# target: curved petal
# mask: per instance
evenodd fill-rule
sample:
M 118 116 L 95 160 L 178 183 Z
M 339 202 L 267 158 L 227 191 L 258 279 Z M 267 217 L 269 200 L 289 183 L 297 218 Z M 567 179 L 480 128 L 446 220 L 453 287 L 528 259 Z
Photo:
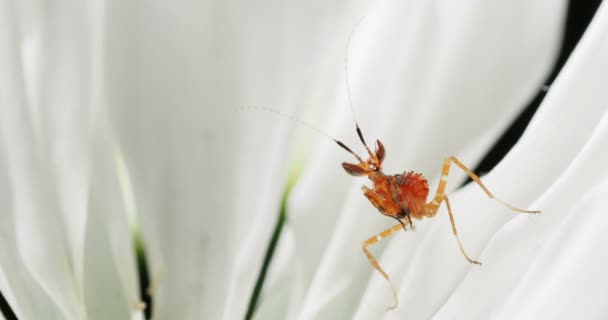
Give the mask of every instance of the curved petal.
M 518 287 L 534 269 L 534 264 L 542 264 L 545 259 L 551 259 L 542 253 L 550 251 L 558 236 L 563 222 L 587 192 L 604 181 L 606 173 L 602 166 L 597 166 L 606 156 L 601 146 L 605 139 L 607 110 L 605 102 L 608 98 L 602 82 L 608 71 L 608 65 L 604 58 L 608 52 L 606 41 L 608 18 L 606 7 L 603 3 L 590 27 L 561 73 L 521 141 L 497 168 L 487 178 L 506 187 L 510 184 L 520 185 L 516 192 L 537 199 L 534 205 L 542 209 L 544 214 L 539 217 L 518 217 L 500 229 L 486 247 L 481 257 L 493 262 L 483 267 L 483 271 L 469 273 L 437 316 L 441 318 L 452 317 L 455 313 L 466 318 L 485 317 L 500 308 L 508 297 L 522 297 Z M 513 172 L 523 172 L 527 178 L 523 185 L 511 177 Z M 469 303 L 471 297 L 480 298 L 479 292 L 484 293 L 480 302 L 473 305 Z M 577 297 L 563 291 L 564 296 L 570 296 L 573 302 L 578 303 Z
M 604 278 L 605 271 L 608 266 L 606 230 L 608 221 L 605 217 L 606 208 L 605 196 L 608 192 L 608 179 L 604 179 L 602 183 L 583 196 L 580 202 L 572 207 L 552 235 L 546 239 L 543 249 L 538 252 L 536 257 L 507 300 L 496 314 L 496 319 L 531 318 L 550 318 L 554 319 L 578 317 L 599 319 L 605 317 L 608 312 L 604 300 L 608 287 L 608 282 Z M 606 142 L 606 132 L 604 132 L 604 146 Z
M 292 124 L 260 112 L 242 111 L 239 107 L 253 104 L 270 107 L 298 105 L 310 81 L 319 39 L 306 28 L 314 23 L 315 6 L 301 4 L 291 7 L 278 0 L 252 3 L 234 2 L 196 2 L 127 4 L 123 1 L 110 1 L 108 7 L 108 24 L 111 37 L 108 41 L 109 90 L 112 119 L 132 180 L 136 205 L 149 258 L 154 295 L 154 316 L 159 319 L 233 319 L 242 317 L 246 310 L 276 221 L 286 174 L 286 150 Z
M 92 137 L 91 146 L 91 181 L 88 196 L 88 203 L 84 245 L 83 288 L 84 302 L 86 306 L 87 319 L 137 319 L 145 307 L 140 300 L 139 293 L 139 282 L 136 274 L 135 253 L 125 205 L 123 200 L 124 192 L 121 188 L 115 158 L 115 149 L 106 136 Z
M 116 177 L 113 153 L 92 144 L 94 139 L 109 140 L 109 131 L 95 121 L 102 122 L 99 55 L 102 37 L 99 13 L 103 11 L 98 2 L 75 4 L 60 1 L 51 6 L 35 1 L 20 4 L 1 3 L 3 17 L 1 61 L 3 73 L 2 86 L 7 90 L 1 103 L 1 154 L 0 167 L 4 175 L 2 190 L 3 219 L 2 268 L 8 280 L 2 289 L 18 316 L 24 319 L 67 319 L 128 318 L 138 313 L 134 305 L 139 300 L 134 265 L 134 252 L 124 210 L 105 204 L 121 202 L 121 197 L 111 179 Z M 111 164 L 101 170 L 98 161 Z M 102 295 L 113 299 L 96 299 Z M 113 235 L 108 236 L 110 225 Z
M 606 112 L 601 122 L 578 156 L 555 184 L 548 191 L 540 202 L 549 208 L 551 215 L 550 221 L 539 223 L 532 231 L 542 239 L 527 237 L 519 233 L 525 228 L 520 226 L 514 221 L 503 234 L 499 234 L 496 238 L 518 234 L 522 236 L 522 241 L 536 240 L 534 255 L 515 262 L 519 265 L 528 260 L 527 268 L 515 283 L 515 287 L 499 310 L 498 315 L 503 318 L 510 318 L 514 315 L 523 318 L 528 318 L 541 315 L 567 318 L 577 316 L 596 318 L 606 314 L 607 310 L 603 301 L 603 294 L 608 287 L 608 282 L 603 279 L 605 267 L 608 260 L 605 254 L 607 247 L 603 230 L 608 222 L 605 216 L 606 205 L 603 200 L 608 183 L 608 172 L 603 165 L 608 159 L 605 147 L 608 142 L 608 112 Z
M 386 172 L 397 172 L 406 168 L 437 175 L 444 156 L 455 154 L 471 167 L 530 96 L 537 92 L 555 56 L 563 17 L 564 1 L 548 10 L 544 6 L 521 1 L 499 6 L 476 2 L 465 5 L 447 4 L 437 5 L 422 1 L 388 1 L 374 5 L 356 33 L 352 44 L 350 64 L 353 98 L 365 137 L 380 137 L 387 148 Z M 295 232 L 297 271 L 295 289 L 292 293 L 293 308 L 287 317 L 316 318 L 348 317 L 363 294 L 367 278 L 382 279 L 372 269 L 359 248 L 361 242 L 391 223 L 379 217 L 360 193 L 359 186 L 363 181 L 352 181 L 345 177 L 338 165 L 346 156 L 333 145 L 326 143 L 318 148 L 293 192 L 289 208 L 290 222 Z M 408 261 L 420 253 L 417 245 L 431 237 L 433 229 L 424 222 L 413 237 L 391 241 L 395 251 L 401 252 L 399 258 Z M 359 150 L 352 124 L 343 110 L 334 110 L 331 125 L 338 129 L 346 144 Z M 371 289 L 361 304 L 366 309 L 357 313 L 363 318 L 374 318 L 378 300 L 383 300 L 383 310 L 391 295 L 385 283 L 381 287 L 385 295 Z M 439 303 L 439 297 L 419 306 L 421 314 L 432 314 L 434 305 Z M 400 279 L 407 270 L 404 266 L 399 272 L 388 265 L 389 273 Z M 525 23 L 514 26 L 511 17 L 522 14 L 518 18 Z M 449 181 L 459 181 L 464 174 L 454 174 Z M 339 105 L 345 105 L 345 98 L 342 94 Z M 271 301 L 272 292 L 267 292 L 267 300 Z
M 57 319 L 74 317 L 78 314 L 77 301 L 66 248 L 67 244 L 65 240 L 57 202 L 53 197 L 53 185 L 44 154 L 37 146 L 32 123 L 27 112 L 27 104 L 19 47 L 20 39 L 12 5 L 3 0 L 0 4 L 1 23 L 0 32 L 0 66 L 2 70 L 0 83 L 3 88 L 0 104 L 0 140 L 2 156 L 0 161 L 3 179 L 0 193 L 2 197 L 2 268 L 7 281 L 2 289 L 7 295 L 18 316 L 27 318 L 48 317 Z

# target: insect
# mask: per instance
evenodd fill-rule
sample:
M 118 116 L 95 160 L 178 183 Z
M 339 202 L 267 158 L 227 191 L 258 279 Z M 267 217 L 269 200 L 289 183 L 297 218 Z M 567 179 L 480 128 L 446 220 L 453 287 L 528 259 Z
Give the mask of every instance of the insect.
M 342 162 L 342 167 L 349 175 L 357 177 L 367 176 L 372 184 L 371 188 L 365 185 L 361 187 L 363 194 L 380 213 L 390 218 L 395 219 L 398 223 L 364 241 L 362 247 L 364 253 L 371 264 L 387 281 L 392 291 L 394 303 L 387 310 L 395 309 L 398 305 L 398 299 L 397 292 L 388 275 L 371 253 L 368 248 L 381 240 L 390 236 L 401 229 L 405 231 L 414 228 L 413 219 L 433 218 L 437 214 L 441 204 L 445 203 L 452 228 L 453 234 L 458 242 L 459 248 L 465 259 L 472 264 L 481 265 L 481 263 L 469 257 L 458 235 L 454 217 L 448 197 L 445 192 L 451 167 L 453 163 L 468 175 L 483 191 L 487 196 L 515 212 L 539 215 L 540 211 L 519 209 L 494 196 L 475 173 L 461 162 L 455 156 L 450 156 L 444 159 L 440 180 L 434 197 L 428 200 L 429 192 L 428 182 L 421 173 L 411 171 L 398 174 L 388 175 L 383 172 L 382 165 L 386 155 L 385 147 L 380 140 L 376 140 L 375 148 L 373 152 L 368 146 L 357 122 L 355 121 L 356 132 L 367 153 L 368 158 L 364 159 L 345 144 L 306 122 L 301 120 L 294 116 L 270 108 L 249 106 L 242 109 L 253 109 L 270 112 L 289 119 L 305 126 L 327 137 L 356 158 L 356 163 Z
M 427 202 L 429 191 L 428 183 L 422 174 L 411 171 L 387 176 L 382 170 L 382 166 L 386 153 L 384 145 L 377 139 L 374 153 L 367 145 L 358 124 L 356 124 L 356 131 L 359 138 L 370 157 L 365 160 L 340 141 L 333 139 L 337 144 L 356 158 L 358 163 L 343 162 L 342 166 L 345 171 L 352 176 L 367 176 L 372 183 L 372 188 L 363 185 L 361 190 L 374 207 L 383 215 L 395 219 L 398 223 L 363 242 L 362 249 L 373 267 L 387 280 L 393 293 L 394 303 L 388 310 L 396 308 L 398 304 L 397 292 L 391 281 L 389 276 L 382 268 L 368 249 L 372 245 L 402 229 L 406 231 L 414 227 L 412 219 L 432 218 L 436 215 L 441 204 L 445 203 L 451 224 L 453 233 L 458 243 L 460 250 L 464 257 L 470 264 L 482 265 L 478 261 L 471 259 L 467 254 L 459 237 L 448 197 L 445 192 L 451 165 L 454 164 L 465 172 L 484 192 L 488 197 L 497 201 L 511 210 L 522 213 L 537 214 L 541 211 L 519 209 L 495 197 L 475 173 L 453 156 L 445 157 L 439 184 L 433 198 Z
M 490 198 L 500 203 L 515 212 L 538 215 L 541 211 L 519 209 L 495 197 L 481 181 L 477 175 L 454 156 L 450 156 L 444 159 L 440 180 L 434 197 L 428 200 L 429 192 L 428 182 L 421 173 L 411 171 L 398 174 L 388 175 L 383 172 L 382 165 L 386 155 L 385 147 L 380 140 L 376 140 L 375 151 L 371 151 L 366 142 L 356 119 L 351 96 L 348 78 L 348 44 L 347 46 L 344 65 L 345 69 L 346 86 L 349 106 L 355 119 L 356 132 L 368 155 L 365 160 L 342 142 L 332 137 L 306 122 L 300 120 L 293 115 L 285 114 L 273 109 L 264 107 L 245 107 L 271 112 L 301 124 L 331 139 L 338 145 L 356 158 L 357 163 L 343 162 L 342 167 L 349 175 L 358 177 L 367 176 L 372 184 L 371 188 L 365 185 L 361 187 L 363 194 L 380 213 L 397 221 L 396 224 L 364 241 L 362 247 L 364 253 L 371 264 L 386 280 L 391 288 L 394 302 L 387 310 L 395 309 L 398 305 L 398 299 L 397 292 L 388 275 L 371 253 L 369 247 L 390 236 L 401 229 L 406 230 L 414 228 L 412 219 L 432 218 L 437 214 L 441 204 L 445 203 L 453 232 L 463 256 L 471 264 L 481 265 L 481 262 L 472 259 L 468 256 L 458 235 L 454 217 L 448 197 L 445 193 L 448 177 L 452 164 L 454 164 L 466 173 L 483 191 Z M 350 45 L 351 39 L 361 20 L 351 32 L 348 42 Z
M 480 186 L 488 197 L 497 201 L 511 210 L 522 213 L 537 214 L 541 211 L 519 209 L 495 197 L 481 181 L 477 175 L 454 156 L 450 156 L 444 159 L 440 180 L 434 197 L 427 202 L 429 191 L 428 183 L 422 174 L 411 171 L 387 176 L 382 170 L 382 166 L 386 153 L 385 148 L 380 140 L 376 140 L 375 149 L 373 153 L 367 145 L 356 119 L 351 96 L 348 72 L 348 48 L 354 33 L 363 20 L 362 18 L 351 32 L 346 49 L 344 66 L 346 87 L 349 105 L 355 121 L 356 131 L 360 140 L 368 154 L 369 158 L 365 160 L 340 141 L 330 137 L 335 142 L 342 148 L 353 155 L 359 163 L 342 162 L 342 166 L 345 171 L 352 176 L 367 176 L 372 183 L 372 189 L 364 185 L 360 189 L 375 208 L 382 214 L 398 221 L 398 223 L 363 242 L 362 248 L 364 253 L 372 265 L 387 281 L 392 291 L 394 303 L 387 310 L 395 309 L 398 305 L 398 299 L 397 292 L 388 275 L 371 253 L 368 248 L 401 229 L 405 230 L 414 228 L 412 219 L 432 218 L 436 215 L 441 204 L 445 203 L 452 227 L 452 231 L 457 241 L 461 252 L 466 260 L 472 264 L 481 265 L 481 262 L 471 259 L 467 254 L 459 237 L 448 197 L 445 192 L 449 172 L 453 163 L 464 171 L 476 184 Z

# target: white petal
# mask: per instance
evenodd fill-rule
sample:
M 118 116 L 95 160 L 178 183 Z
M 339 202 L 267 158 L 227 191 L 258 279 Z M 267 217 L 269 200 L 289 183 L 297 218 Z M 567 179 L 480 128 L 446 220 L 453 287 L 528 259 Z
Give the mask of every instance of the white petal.
M 117 171 L 109 169 L 114 165 L 114 153 L 90 148 L 91 136 L 107 138 L 108 128 L 94 125 L 90 120 L 103 118 L 98 111 L 101 99 L 99 69 L 101 29 L 97 2 L 79 5 L 58 2 L 51 8 L 32 1 L 28 10 L 37 11 L 38 20 L 27 18 L 29 11 L 19 12 L 3 3 L 1 13 L 7 15 L 2 37 L 1 63 L 7 77 L 1 81 L 7 93 L 2 101 L 1 168 L 5 177 L 2 195 L 6 197 L 3 224 L 5 228 L 2 246 L 5 255 L 1 265 L 6 277 L 10 279 L 2 289 L 7 295 L 11 306 L 21 319 L 62 319 L 126 318 L 132 314 L 132 304 L 138 300 L 134 264 L 134 252 L 124 210 L 106 204 L 122 202 L 117 184 L 111 182 Z M 94 163 L 94 191 L 89 190 L 89 150 L 97 152 L 93 157 L 96 161 L 109 164 L 102 170 Z M 109 237 L 109 227 L 114 233 Z M 106 299 L 96 299 L 105 294 Z
M 548 10 L 534 5 L 522 11 L 526 13 L 521 29 L 514 28 L 511 16 L 521 14 L 523 3 L 495 7 L 490 5 L 472 6 L 452 17 L 450 5 L 434 7 L 426 3 L 385 2 L 373 9 L 354 37 L 351 64 L 355 105 L 366 138 L 380 136 L 387 149 L 386 172 L 392 172 L 411 169 L 436 175 L 445 156 L 454 153 L 471 167 L 530 96 L 536 93 L 552 62 L 558 42 L 564 7 L 563 3 Z M 302 319 L 347 316 L 364 291 L 367 277 L 382 279 L 372 269 L 359 247 L 361 242 L 391 222 L 379 217 L 360 192 L 359 187 L 363 180 L 356 181 L 349 187 L 349 181 L 337 164 L 346 159 L 343 153 L 328 142 L 317 151 L 293 194 L 289 214 L 296 236 L 296 258 L 303 271 L 301 287 L 306 298 L 302 300 L 303 293 L 295 292 L 292 298 L 302 302 L 291 315 L 298 314 Z M 406 240 L 393 243 L 400 247 L 401 259 L 408 261 L 416 252 L 416 243 L 431 236 L 431 229 L 423 225 Z M 390 291 L 383 282 L 381 287 L 386 296 L 370 290 L 374 303 L 361 303 L 372 307 L 360 315 L 386 308 L 390 299 Z M 341 109 L 335 113 L 340 115 L 340 137 L 356 137 L 351 122 Z M 456 187 L 463 174 L 450 175 L 451 186 Z M 420 305 L 421 312 L 432 312 L 433 299 L 426 305 Z M 346 145 L 357 147 L 356 139 L 345 139 Z M 400 272 L 387 268 L 400 279 L 406 270 Z M 533 24 L 542 17 L 546 24 Z M 510 46 L 517 54 L 508 54 Z
M 604 58 L 608 52 L 606 39 L 608 20 L 608 10 L 602 6 L 581 42 L 566 65 L 521 141 L 497 168 L 488 176 L 488 180 L 504 186 L 517 185 L 513 191 L 536 199 L 534 206 L 544 211 L 539 217 L 518 217 L 501 229 L 487 245 L 481 257 L 488 262 L 481 269 L 470 272 L 438 314 L 437 318 L 450 318 L 455 315 L 466 318 L 486 318 L 499 307 L 511 294 L 533 263 L 543 263 L 538 253 L 551 250 L 553 240 L 565 218 L 590 189 L 602 182 L 607 175 L 602 165 L 598 167 L 605 155 L 601 141 L 605 140 L 607 109 L 605 103 L 608 97 L 602 82 L 608 70 L 608 65 Z M 513 172 L 522 173 L 525 180 L 513 178 Z M 470 303 L 474 297 L 477 303 Z
M 113 146 L 105 138 L 97 137 L 92 143 L 92 167 L 91 184 L 89 195 L 87 224 L 85 229 L 84 266 L 84 278 L 83 282 L 87 319 L 129 319 L 133 313 L 140 313 L 144 306 L 140 301 L 138 289 L 139 285 L 136 274 L 135 257 L 135 249 L 132 244 L 131 235 L 118 177 Z
M 0 34 L 0 67 L 3 71 L 0 83 L 3 89 L 0 104 L 0 139 L 2 154 L 2 193 L 3 201 L 2 246 L 4 254 L 2 261 L 2 268 L 10 286 L 1 290 L 11 297 L 15 297 L 16 301 L 9 301 L 19 317 L 34 319 L 41 317 L 57 318 L 74 317 L 78 314 L 77 298 L 73 289 L 75 285 L 71 272 L 58 203 L 53 196 L 54 190 L 44 153 L 40 151 L 32 129 L 32 123 L 27 112 L 27 107 L 19 48 L 19 38 L 11 6 L 3 0 L 0 4 L 1 23 Z
M 558 198 L 545 201 L 551 210 L 551 214 L 560 218 L 559 222 L 543 226 L 542 235 L 546 234 L 537 246 L 532 259 L 526 259 L 528 268 L 516 282 L 516 286 L 499 310 L 497 317 L 506 319 L 521 318 L 570 319 L 578 317 L 593 319 L 605 317 L 608 313 L 605 303 L 605 297 L 608 290 L 608 282 L 605 278 L 605 271 L 608 266 L 608 241 L 605 230 L 608 226 L 608 220 L 605 216 L 606 209 L 605 196 L 608 191 L 608 170 L 603 169 L 608 158 L 605 148 L 608 142 L 608 113 L 606 113 L 601 125 L 583 151 L 567 172 L 568 177 L 553 189 Z M 519 233 L 525 242 L 531 238 Z M 571 201 L 559 201 L 563 196 Z M 573 196 L 578 195 L 578 203 Z M 513 234 L 521 232 L 513 230 Z
M 276 221 L 286 174 L 286 154 L 289 131 L 293 124 L 265 113 L 238 110 L 241 106 L 258 105 L 276 108 L 283 106 L 294 107 L 309 85 L 317 42 L 308 31 L 300 29 L 313 23 L 308 17 L 312 7 L 287 9 L 280 1 L 268 1 L 264 4 L 223 2 L 180 4 L 160 2 L 126 6 L 123 1 L 111 1 L 108 7 L 108 24 L 112 37 L 108 39 L 112 117 L 133 183 L 134 195 L 151 264 L 154 298 L 154 316 L 159 319 L 234 319 L 244 316 Z

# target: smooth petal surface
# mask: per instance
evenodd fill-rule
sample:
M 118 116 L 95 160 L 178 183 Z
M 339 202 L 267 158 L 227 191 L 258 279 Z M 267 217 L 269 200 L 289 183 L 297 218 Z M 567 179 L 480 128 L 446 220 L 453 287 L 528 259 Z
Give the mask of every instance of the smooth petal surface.
M 605 216 L 605 196 L 608 191 L 608 180 L 604 179 L 601 185 L 593 189 L 570 211 L 552 236 L 547 239 L 547 243 L 517 286 L 496 317 L 506 319 L 520 318 L 533 319 L 533 318 L 570 319 L 577 317 L 592 319 L 604 318 L 608 312 L 604 299 L 608 291 L 608 283 L 603 276 L 608 266 L 606 230 L 608 221 Z M 606 132 L 604 132 L 604 147 L 606 142 Z
M 0 5 L 1 24 L 0 33 L 0 69 L 3 70 L 0 84 L 3 88 L 0 105 L 0 123 L 2 150 L 2 221 L 3 257 L 1 262 L 6 280 L 2 289 L 20 317 L 33 319 L 47 315 L 50 319 L 75 318 L 79 313 L 74 279 L 72 275 L 64 229 L 57 200 L 54 196 L 54 188 L 48 165 L 36 139 L 31 119 L 27 111 L 27 101 L 22 69 L 23 65 L 19 50 L 20 39 L 13 6 L 10 2 L 2 1 Z
M 88 197 L 88 214 L 85 232 L 84 281 L 84 300 L 86 307 L 87 319 L 130 319 L 135 320 L 142 316 L 143 305 L 139 296 L 139 282 L 137 276 L 134 256 L 135 250 L 131 240 L 131 231 L 123 199 L 124 193 L 119 182 L 114 147 L 107 137 L 96 136 L 91 139 L 92 152 L 91 157 L 91 184 Z
M 549 252 L 568 239 L 562 230 L 572 211 L 580 207 L 583 199 L 594 198 L 588 194 L 605 181 L 607 174 L 600 163 L 605 163 L 606 116 L 608 96 L 602 83 L 608 72 L 608 66 L 604 58 L 608 52 L 607 39 L 608 29 L 608 10 L 602 5 L 584 37 L 559 76 L 547 97 L 521 141 L 487 179 L 502 184 L 519 183 L 511 178 L 514 172 L 524 172 L 525 182 L 519 184 L 518 191 L 537 196 L 534 206 L 543 210 L 541 217 L 517 217 L 499 230 L 483 251 L 482 258 L 490 262 L 478 271 L 469 273 L 437 316 L 441 318 L 463 317 L 468 318 L 483 318 L 501 309 L 503 314 L 516 315 L 520 309 L 512 303 L 513 299 L 525 300 L 528 296 L 520 289 L 539 266 L 546 264 L 552 258 Z M 564 311 L 559 317 L 581 315 L 567 312 L 562 307 L 550 311 L 539 306 L 520 313 L 530 315 Z M 589 306 L 586 296 L 564 291 L 564 297 L 570 297 L 572 305 Z M 591 268 L 584 279 L 603 279 L 603 273 L 593 273 Z M 601 242 L 584 242 L 584 238 L 573 242 L 603 250 L 596 245 Z M 576 214 L 581 220 L 596 219 L 594 213 L 581 213 Z M 585 311 L 592 315 L 601 310 L 602 306 L 597 304 Z M 569 268 L 570 262 L 560 259 L 560 266 L 554 266 L 558 269 Z M 529 291 L 531 299 L 540 291 Z M 539 284 L 540 290 L 551 283 Z M 590 204 L 590 210 L 598 207 L 594 204 Z M 470 304 L 472 298 L 480 303 Z M 570 283 L 566 277 L 564 284 Z M 582 226 L 589 225 L 581 221 Z M 504 308 L 505 300 L 509 301 Z M 577 312 L 574 307 L 571 312 Z
M 353 97 L 361 127 L 368 141 L 379 136 L 387 148 L 385 171 L 389 173 L 413 170 L 430 174 L 431 179 L 438 174 L 444 157 L 453 154 L 472 167 L 524 103 L 539 89 L 553 60 L 563 18 L 564 2 L 548 7 L 521 1 L 499 6 L 476 2 L 465 5 L 445 3 L 437 5 L 422 1 L 386 1 L 371 6 L 366 17 L 355 34 L 351 49 L 350 64 Z M 350 157 L 330 143 L 323 143 L 315 152 L 290 200 L 289 222 L 294 231 L 296 250 L 292 253 L 297 262 L 295 269 L 282 270 L 293 274 L 295 281 L 288 318 L 315 319 L 347 318 L 355 313 L 363 319 L 378 318 L 377 300 L 382 300 L 382 310 L 390 304 L 390 291 L 383 281 L 375 288 L 375 279 L 381 279 L 372 269 L 361 250 L 361 242 L 380 231 L 391 222 L 380 218 L 360 192 L 359 187 L 364 181 L 354 181 L 345 176 L 338 164 Z M 412 261 L 423 249 L 419 249 L 422 243 L 427 243 L 437 232 L 427 223 L 422 223 L 414 235 L 395 235 L 389 250 L 401 261 Z M 342 107 L 335 111 L 328 125 L 348 145 L 359 150 L 352 122 Z M 415 306 L 413 300 L 403 308 L 422 316 L 431 315 L 448 293 L 443 293 Z M 400 280 L 408 269 L 405 265 L 390 265 L 390 260 L 382 259 L 390 273 Z M 456 187 L 464 175 L 457 173 L 450 176 L 451 187 Z M 525 22 L 519 25 L 521 29 L 511 26 L 514 16 Z M 274 289 L 270 287 L 265 299 L 272 304 Z M 338 101 L 341 106 L 348 104 L 341 89 Z M 363 298 L 369 276 L 374 280 Z M 362 310 L 352 309 L 361 301 Z M 445 246 L 453 250 L 452 241 Z
M 96 1 L 80 5 L 60 1 L 48 6 L 36 1 L 16 2 L 2 1 L 0 5 L 2 25 L 0 59 L 2 74 L 1 128 L 2 176 L 2 200 L 3 255 L 0 264 L 5 276 L 1 289 L 19 319 L 127 319 L 138 316 L 138 297 L 133 248 L 125 211 L 118 205 L 109 210 L 110 205 L 123 202 L 116 183 L 110 182 L 117 177 L 112 147 L 93 145 L 93 137 L 106 142 L 111 138 L 107 126 L 102 126 L 104 116 L 100 109 L 103 102 L 99 73 L 99 56 L 101 45 L 100 7 Z M 97 163 L 89 164 L 93 156 L 96 161 L 110 164 L 102 168 Z
M 108 5 L 108 33 L 116 36 L 108 40 L 107 63 L 113 126 L 117 132 L 130 174 L 144 238 L 151 264 L 155 319 L 237 319 L 244 316 L 275 224 L 286 177 L 288 141 L 293 124 L 265 113 L 239 110 L 241 106 L 258 105 L 289 111 L 304 102 L 301 97 L 308 97 L 312 79 L 316 79 L 319 55 L 333 34 L 344 30 L 332 30 L 324 2 L 287 2 L 274 0 L 252 3 L 238 1 L 168 2 L 156 1 L 139 4 L 111 1 Z

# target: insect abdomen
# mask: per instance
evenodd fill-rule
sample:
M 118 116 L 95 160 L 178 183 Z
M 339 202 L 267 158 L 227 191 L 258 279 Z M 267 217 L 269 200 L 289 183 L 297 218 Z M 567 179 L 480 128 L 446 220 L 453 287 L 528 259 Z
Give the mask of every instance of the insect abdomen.
M 398 194 L 397 199 L 400 205 L 405 209 L 409 209 L 413 218 L 421 218 L 424 206 L 425 206 L 429 191 L 427 180 L 420 173 L 410 172 L 406 172 L 402 174 L 395 175 L 395 182 L 398 189 Z

